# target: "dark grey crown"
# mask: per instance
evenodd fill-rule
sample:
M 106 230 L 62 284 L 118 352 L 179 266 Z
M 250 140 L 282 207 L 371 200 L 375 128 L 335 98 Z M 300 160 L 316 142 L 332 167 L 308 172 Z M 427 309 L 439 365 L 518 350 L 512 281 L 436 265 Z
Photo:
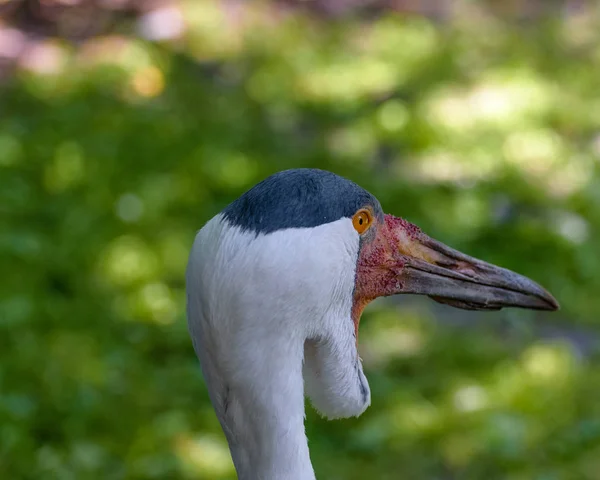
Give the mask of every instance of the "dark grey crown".
M 294 169 L 277 172 L 256 185 L 224 209 L 222 213 L 229 222 L 246 230 L 264 234 L 287 228 L 308 228 L 335 221 L 343 217 L 351 217 L 360 207 L 371 206 L 377 216 L 381 218 L 383 214 L 380 204 L 374 196 L 354 183 L 333 173 L 317 169 Z

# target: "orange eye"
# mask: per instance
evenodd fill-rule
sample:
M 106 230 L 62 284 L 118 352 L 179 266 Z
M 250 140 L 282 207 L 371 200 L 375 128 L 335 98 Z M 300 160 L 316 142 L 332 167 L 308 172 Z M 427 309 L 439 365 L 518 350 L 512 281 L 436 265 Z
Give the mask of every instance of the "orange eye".
M 352 220 L 355 230 L 360 234 L 364 233 L 370 226 L 372 222 L 372 216 L 369 210 L 365 209 L 361 209 L 354 215 Z

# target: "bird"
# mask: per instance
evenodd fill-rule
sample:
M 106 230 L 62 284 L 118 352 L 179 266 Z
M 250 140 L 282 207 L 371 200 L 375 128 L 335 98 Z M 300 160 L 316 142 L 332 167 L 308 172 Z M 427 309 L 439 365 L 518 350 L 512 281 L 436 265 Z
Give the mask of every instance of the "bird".
M 440 303 L 467 310 L 496 310 L 506 307 L 553 311 L 559 308 L 557 300 L 547 291 L 528 277 L 466 255 L 428 236 L 421 229 L 403 218 L 384 213 L 376 197 L 350 180 L 328 171 L 308 167 L 279 171 L 261 181 L 215 215 L 195 235 L 186 270 L 186 305 L 189 333 L 212 404 L 226 438 L 239 480 L 315 480 L 305 429 L 305 396 L 321 416 L 331 420 L 360 416 L 371 404 L 371 394 L 358 351 L 358 327 L 364 307 L 376 298 L 400 294 L 425 295 Z

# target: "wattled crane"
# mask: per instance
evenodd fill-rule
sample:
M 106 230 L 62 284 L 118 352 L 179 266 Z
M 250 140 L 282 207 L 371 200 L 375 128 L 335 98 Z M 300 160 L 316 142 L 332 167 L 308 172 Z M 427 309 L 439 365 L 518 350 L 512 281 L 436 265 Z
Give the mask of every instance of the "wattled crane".
M 306 394 L 320 414 L 332 419 L 361 415 L 370 404 L 370 391 L 357 350 L 359 320 L 364 307 L 375 298 L 399 294 L 421 294 L 457 308 L 494 311 L 505 306 L 554 311 L 559 305 L 547 291 L 526 277 L 468 256 L 430 238 L 408 221 L 384 213 L 376 197 L 357 185 L 330 172 L 313 169 L 295 169 L 276 173 L 249 190 L 219 213 L 198 232 L 191 251 L 186 276 L 188 327 L 208 389 L 210 399 L 226 436 L 239 480 L 315 480 L 304 427 L 304 398 Z

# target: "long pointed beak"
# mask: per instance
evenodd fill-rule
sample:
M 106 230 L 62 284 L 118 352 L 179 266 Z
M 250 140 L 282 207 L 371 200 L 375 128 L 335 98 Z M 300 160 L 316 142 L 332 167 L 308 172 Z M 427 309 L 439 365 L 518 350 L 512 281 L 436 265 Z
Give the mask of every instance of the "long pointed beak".
M 402 285 L 401 292 L 426 295 L 439 302 L 459 308 L 473 310 L 498 310 L 504 307 L 515 307 L 539 310 L 557 310 L 559 305 L 555 298 L 546 290 L 530 279 L 509 270 L 466 255 L 435 240 L 426 235 L 415 226 L 401 219 L 386 215 L 386 222 L 400 255 L 399 259 L 403 265 L 399 278 Z

